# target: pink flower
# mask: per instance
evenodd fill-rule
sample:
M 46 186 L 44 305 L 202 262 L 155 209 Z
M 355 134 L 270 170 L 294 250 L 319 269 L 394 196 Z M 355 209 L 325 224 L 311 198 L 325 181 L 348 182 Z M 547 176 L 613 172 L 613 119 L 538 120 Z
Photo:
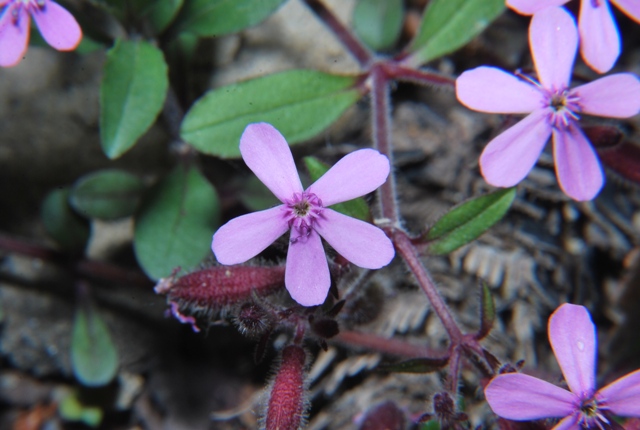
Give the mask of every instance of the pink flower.
M 375 190 L 386 181 L 390 168 L 388 158 L 373 149 L 362 149 L 345 156 L 324 175 L 308 188 L 303 190 L 289 146 L 282 135 L 270 124 L 258 123 L 247 126 L 240 140 L 240 151 L 246 164 L 283 204 L 270 209 L 241 216 L 226 223 L 213 236 L 212 249 L 220 264 L 229 265 L 242 263 L 257 255 L 289 229 L 290 236 L 285 275 L 285 285 L 294 300 L 304 306 L 313 306 L 321 304 L 325 301 L 330 285 L 330 274 L 321 239 L 325 239 L 338 253 L 357 266 L 370 269 L 378 269 L 388 264 L 393 258 L 395 253 L 392 243 L 382 230 L 368 223 L 347 216 L 326 207 L 359 197 Z
M 14 66 L 21 60 L 25 53 L 28 45 L 30 26 L 30 18 L 33 17 L 45 41 L 54 48 L 61 51 L 75 50 L 82 37 L 82 32 L 75 18 L 65 9 L 51 0 L 0 0 L 0 5 L 2 9 L 0 13 L 0 66 Z
M 578 37 L 574 19 L 562 8 L 547 8 L 535 14 L 532 19 L 529 32 L 530 43 L 539 83 L 528 78 L 523 79 L 492 67 L 480 67 L 463 73 L 456 81 L 456 90 L 459 101 L 470 109 L 493 113 L 530 114 L 522 120 L 492 140 L 483 151 L 480 160 L 480 167 L 485 180 L 494 186 L 509 187 L 521 181 L 533 167 L 550 136 L 553 136 L 553 150 L 557 177 L 564 192 L 575 200 L 590 200 L 600 191 L 604 180 L 599 161 L 593 148 L 578 125 L 579 115 L 584 114 L 625 119 L 640 112 L 640 82 L 635 75 L 626 73 L 610 75 L 584 85 L 569 89 L 569 83 L 577 46 Z
M 620 36 L 608 0 L 581 0 L 579 23 L 581 53 L 583 58 L 588 65 L 600 73 L 605 73 L 612 68 L 620 53 Z M 544 8 L 563 5 L 570 0 L 507 0 L 507 5 L 521 14 L 528 15 L 536 13 Z M 610 0 L 615 5 L 636 22 L 640 23 L 640 2 L 636 0 Z
M 485 389 L 485 396 L 492 410 L 501 417 L 512 420 L 523 421 L 547 418 L 563 418 L 553 429 L 558 430 L 589 428 L 607 428 L 612 415 L 627 417 L 640 417 L 640 370 L 631 373 L 596 391 L 595 383 L 597 346 L 595 327 L 586 308 L 577 305 L 565 304 L 557 309 L 549 319 L 548 333 L 553 350 L 570 390 L 566 390 L 543 380 L 523 374 L 513 373 L 503 374 L 495 377 Z

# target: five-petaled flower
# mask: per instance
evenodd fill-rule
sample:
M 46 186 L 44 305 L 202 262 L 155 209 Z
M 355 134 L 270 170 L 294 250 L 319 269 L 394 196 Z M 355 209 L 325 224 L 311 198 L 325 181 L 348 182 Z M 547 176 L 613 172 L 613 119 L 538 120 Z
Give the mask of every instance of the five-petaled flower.
M 29 38 L 30 20 L 32 16 L 45 41 L 54 48 L 61 51 L 68 51 L 76 48 L 82 37 L 81 28 L 73 16 L 65 9 L 53 1 L 49 0 L 0 0 L 0 52 L 0 66 L 6 67 L 18 64 L 26 52 Z
M 358 150 L 344 157 L 305 191 L 302 187 L 289 146 L 283 136 L 271 124 L 257 123 L 248 125 L 240 139 L 240 151 L 246 164 L 283 204 L 276 207 L 238 217 L 223 225 L 213 236 L 212 249 L 220 264 L 229 265 L 242 263 L 257 255 L 289 229 L 290 235 L 285 274 L 285 285 L 293 299 L 303 306 L 321 305 L 325 300 L 330 286 L 330 273 L 321 240 L 321 236 L 340 254 L 355 265 L 370 269 L 377 269 L 386 265 L 393 259 L 395 252 L 392 243 L 382 230 L 368 223 L 347 216 L 326 207 L 362 196 L 373 191 L 386 181 L 390 168 L 387 157 L 372 149 Z
M 640 370 L 631 373 L 598 390 L 595 385 L 597 345 L 595 327 L 586 308 L 577 305 L 565 304 L 557 309 L 549 319 L 548 332 L 550 342 L 570 391 L 534 377 L 517 373 L 502 374 L 494 378 L 485 389 L 485 396 L 492 410 L 501 417 L 518 421 L 523 421 L 547 418 L 563 418 L 553 429 L 562 430 L 586 428 L 595 429 L 609 428 L 613 416 L 632 417 L 640 417 Z
M 612 68 L 620 53 L 620 36 L 608 0 L 581 0 L 579 20 L 580 43 L 581 53 L 585 62 L 595 70 L 604 74 Z M 530 15 L 548 7 L 561 6 L 570 0 L 507 0 L 507 6 L 524 15 Z M 640 24 L 640 2 L 636 0 L 609 0 L 627 15 Z
M 631 117 L 640 111 L 640 82 L 636 76 L 628 73 L 614 74 L 571 89 L 569 83 L 578 42 L 578 35 L 574 20 L 563 8 L 547 8 L 533 15 L 529 31 L 530 43 L 539 83 L 529 79 L 523 79 L 495 68 L 483 66 L 463 73 L 456 81 L 456 90 L 459 101 L 471 109 L 493 113 L 530 114 L 492 140 L 483 151 L 480 160 L 480 168 L 485 179 L 494 186 L 509 187 L 521 181 L 533 167 L 550 136 L 553 135 L 553 150 L 557 177 L 564 192 L 575 200 L 591 200 L 600 190 L 605 180 L 595 151 L 578 125 L 580 114 L 619 118 Z

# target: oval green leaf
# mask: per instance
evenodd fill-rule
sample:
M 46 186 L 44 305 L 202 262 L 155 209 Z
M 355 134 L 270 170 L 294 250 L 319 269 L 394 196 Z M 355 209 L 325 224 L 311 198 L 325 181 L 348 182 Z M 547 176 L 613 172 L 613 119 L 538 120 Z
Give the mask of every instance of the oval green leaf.
M 186 270 L 193 268 L 211 253 L 210 247 L 213 233 L 219 224 L 220 208 L 216 191 L 208 181 L 194 168 L 186 169 L 180 165 L 153 189 L 150 196 L 143 204 L 136 221 L 134 240 L 134 249 L 139 263 L 148 276 L 155 279 L 169 276 L 176 266 Z
M 282 133 L 290 144 L 301 142 L 317 135 L 335 121 L 343 112 L 360 98 L 360 92 L 355 86 L 358 77 L 339 76 L 310 70 L 293 70 L 254 79 L 212 90 L 194 104 L 183 121 L 181 131 L 182 138 L 203 153 L 226 158 L 236 158 L 240 156 L 239 147 L 239 139 L 246 126 L 250 123 L 265 121 L 272 124 Z
M 182 6 L 183 6 L 184 0 L 155 0 L 145 9 L 144 13 L 148 18 L 156 33 L 160 33 L 166 29 L 176 17 Z
M 424 13 L 418 33 L 411 45 L 410 50 L 413 54 L 411 62 L 415 65 L 422 64 L 452 52 L 463 46 L 484 30 L 487 26 L 506 9 L 504 0 L 432 0 L 429 4 Z
M 106 385 L 115 377 L 118 367 L 118 356 L 116 348 L 112 340 L 107 326 L 89 300 L 82 299 L 77 309 L 72 330 L 71 357 L 73 372 L 80 383 L 86 386 L 94 387 Z
M 336 204 L 331 207 L 335 210 L 346 215 L 365 221 L 369 221 L 371 218 L 369 208 L 366 202 L 363 198 L 357 198 L 352 200 Z M 312 181 L 316 181 L 330 169 L 330 166 L 314 157 L 305 157 L 304 162 L 311 177 Z
M 70 250 L 80 250 L 84 248 L 90 236 L 90 227 L 88 221 L 82 218 L 76 213 L 72 209 L 69 204 L 69 190 L 66 188 L 52 191 L 46 197 L 43 203 L 41 215 L 45 228 L 51 236 L 62 248 Z
M 278 7 L 287 0 L 185 0 L 184 6 L 176 21 L 175 26 L 177 32 L 187 31 L 203 36 L 220 36 L 235 33 L 260 23 L 278 9 Z
M 167 67 L 162 53 L 159 49 L 144 41 L 127 41 L 119 40 L 108 53 L 100 89 L 100 134 L 103 151 L 111 159 L 117 158 L 131 148 L 136 142 L 151 126 L 162 109 L 168 87 Z
M 516 188 L 501 189 L 501 190 L 475 198 L 456 207 L 438 220 L 426 235 L 426 239 L 430 241 L 429 250 L 432 254 L 440 255 L 448 253 L 474 240 L 496 223 L 506 214 L 516 196 Z
M 112 220 L 133 215 L 138 206 L 145 187 L 142 181 L 136 176 L 124 171 L 113 169 L 95 172 L 84 176 L 75 183 L 70 195 L 70 203 L 76 211 L 86 217 L 107 220 Z
M 398 38 L 402 27 L 404 17 L 403 0 L 360 0 L 354 9 L 353 22 L 354 30 L 361 40 L 370 47 L 375 50 L 383 50 L 392 47 Z

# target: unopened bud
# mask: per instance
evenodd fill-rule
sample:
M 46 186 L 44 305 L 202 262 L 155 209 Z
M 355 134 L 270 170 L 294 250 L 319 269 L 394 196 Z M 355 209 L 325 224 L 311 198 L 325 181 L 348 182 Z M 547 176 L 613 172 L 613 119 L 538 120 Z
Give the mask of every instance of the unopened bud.
M 281 364 L 274 381 L 269 400 L 265 424 L 266 430 L 296 430 L 300 428 L 303 422 L 307 404 L 305 397 L 304 375 L 306 355 L 301 346 L 291 345 L 283 349 Z
M 235 319 L 238 328 L 242 334 L 252 337 L 260 335 L 266 331 L 271 327 L 271 319 L 265 310 L 255 303 L 245 303 L 240 309 Z

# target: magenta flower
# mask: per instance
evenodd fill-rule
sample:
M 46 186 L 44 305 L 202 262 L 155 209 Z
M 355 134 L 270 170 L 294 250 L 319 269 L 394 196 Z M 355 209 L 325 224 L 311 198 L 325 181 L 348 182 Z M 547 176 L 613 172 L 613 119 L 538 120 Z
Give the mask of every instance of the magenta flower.
M 325 301 L 330 285 L 330 274 L 321 239 L 325 239 L 338 253 L 357 266 L 370 269 L 378 269 L 388 264 L 393 258 L 395 253 L 392 243 L 382 230 L 368 223 L 347 216 L 326 207 L 359 197 L 373 191 L 383 184 L 388 176 L 390 168 L 387 157 L 372 149 L 362 149 L 347 155 L 307 189 L 303 190 L 289 146 L 282 135 L 267 122 L 248 125 L 240 139 L 240 151 L 246 164 L 283 204 L 270 209 L 241 216 L 226 223 L 213 236 L 212 249 L 220 264 L 229 265 L 242 263 L 257 255 L 289 229 L 290 236 L 285 273 L 285 285 L 294 300 L 304 306 L 320 305 Z
M 525 421 L 546 418 L 563 418 L 553 429 L 558 430 L 578 429 L 582 428 L 601 429 L 607 428 L 612 415 L 627 417 L 640 417 L 640 369 L 618 379 L 600 390 L 595 389 L 595 373 L 597 348 L 595 327 L 585 307 L 566 303 L 557 309 L 549 319 L 548 333 L 550 342 L 570 391 L 534 377 L 516 373 L 503 374 L 495 377 L 485 389 L 485 396 L 492 410 L 501 417 L 512 420 Z
M 579 115 L 584 114 L 616 118 L 629 118 L 640 111 L 640 82 L 635 75 L 626 73 L 611 75 L 569 90 L 569 83 L 577 46 L 578 37 L 574 19 L 562 8 L 547 8 L 533 15 L 529 31 L 530 43 L 539 83 L 528 78 L 523 79 L 492 67 L 479 67 L 463 73 L 456 81 L 456 90 L 459 101 L 470 109 L 493 113 L 530 114 L 488 143 L 480 158 L 480 167 L 485 180 L 494 186 L 509 187 L 521 181 L 533 167 L 550 136 L 553 136 L 553 150 L 557 177 L 564 192 L 575 200 L 589 200 L 596 196 L 603 184 L 604 178 L 596 153 L 578 125 Z
M 0 13 L 0 66 L 6 67 L 17 65 L 26 52 L 29 38 L 31 16 L 36 23 L 42 36 L 49 45 L 60 51 L 68 51 L 76 48 L 82 37 L 82 31 L 74 17 L 65 9 L 53 1 L 49 0 L 0 0 L 0 5 L 2 9 Z
M 620 36 L 608 0 L 581 0 L 579 20 L 580 44 L 582 57 L 589 66 L 600 73 L 605 73 L 613 67 L 620 53 Z M 507 0 L 507 6 L 524 15 L 530 15 L 536 13 L 544 8 L 563 5 L 570 0 Z M 609 0 L 633 20 L 640 23 L 640 2 L 636 0 Z

